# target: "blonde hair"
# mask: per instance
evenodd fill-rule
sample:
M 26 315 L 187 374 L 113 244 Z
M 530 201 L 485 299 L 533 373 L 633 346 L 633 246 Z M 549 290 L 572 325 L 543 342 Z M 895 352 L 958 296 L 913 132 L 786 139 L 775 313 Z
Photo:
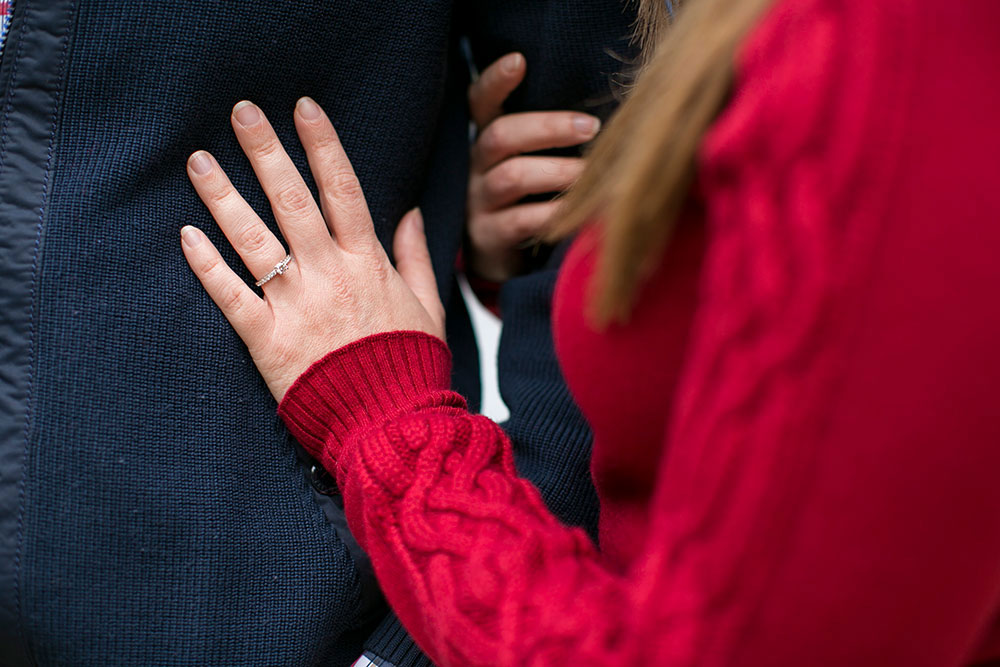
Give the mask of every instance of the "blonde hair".
M 591 315 L 601 324 L 628 319 L 640 283 L 657 265 L 681 211 L 687 201 L 694 177 L 696 154 L 705 133 L 725 103 L 731 88 L 736 50 L 772 0 L 694 0 L 672 3 L 677 10 L 676 21 L 670 19 L 664 0 L 639 0 L 639 17 L 635 34 L 644 54 L 641 72 L 627 99 L 590 151 L 587 168 L 565 199 L 563 213 L 553 229 L 553 238 L 570 234 L 592 219 L 601 227 L 602 250 L 595 278 Z

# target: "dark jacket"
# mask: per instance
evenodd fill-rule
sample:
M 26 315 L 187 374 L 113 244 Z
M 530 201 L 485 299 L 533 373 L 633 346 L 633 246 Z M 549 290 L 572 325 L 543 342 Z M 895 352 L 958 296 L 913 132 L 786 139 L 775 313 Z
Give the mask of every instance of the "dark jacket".
M 290 120 L 295 99 L 310 94 L 330 113 L 359 175 L 383 243 L 408 207 L 422 205 L 442 295 L 450 307 L 450 342 L 456 352 L 456 386 L 477 400 L 476 349 L 451 277 L 463 221 L 468 140 L 465 101 L 467 69 L 457 42 L 465 34 L 480 66 L 515 48 L 526 54 L 529 74 L 510 109 L 574 108 L 607 114 L 632 17 L 618 0 L 495 0 L 462 4 L 448 0 L 302 0 L 292 3 L 228 0 L 170 3 L 159 0 L 17 0 L 0 70 L 0 427 L 0 660 L 4 664 L 134 665 L 349 664 L 366 646 L 399 665 L 423 661 L 381 603 L 367 566 L 346 530 L 336 496 L 291 442 L 245 349 L 188 269 L 179 249 L 179 227 L 190 222 L 206 230 L 233 266 L 246 273 L 186 181 L 184 159 L 197 148 L 211 150 L 250 203 L 273 225 L 267 204 L 231 132 L 227 115 L 234 102 L 248 98 L 262 106 L 300 168 L 306 165 Z M 513 433 L 521 437 L 519 459 L 568 521 L 592 522 L 597 510 L 586 478 L 587 436 L 552 361 L 547 322 L 552 271 L 510 285 L 530 297 L 509 299 L 507 329 L 520 334 L 503 348 Z

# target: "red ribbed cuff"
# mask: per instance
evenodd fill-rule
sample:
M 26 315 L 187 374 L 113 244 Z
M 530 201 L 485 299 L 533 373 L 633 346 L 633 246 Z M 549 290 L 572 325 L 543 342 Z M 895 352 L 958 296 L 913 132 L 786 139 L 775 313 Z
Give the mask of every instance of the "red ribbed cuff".
M 422 332 L 396 331 L 366 337 L 333 351 L 315 363 L 299 377 L 285 395 L 278 408 L 279 414 L 297 440 L 332 472 L 342 446 L 353 433 L 382 425 L 394 417 L 434 403 L 436 396 L 450 387 L 451 357 L 448 348 L 440 339 Z

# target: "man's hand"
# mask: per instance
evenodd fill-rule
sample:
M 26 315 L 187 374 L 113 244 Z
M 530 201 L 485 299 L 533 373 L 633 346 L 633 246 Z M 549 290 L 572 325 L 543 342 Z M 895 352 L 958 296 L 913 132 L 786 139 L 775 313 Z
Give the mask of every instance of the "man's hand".
M 472 117 L 479 131 L 471 152 L 471 165 L 467 211 L 467 269 L 479 277 L 500 283 L 519 273 L 521 261 L 520 245 L 540 233 L 559 208 L 559 201 L 519 203 L 525 196 L 561 192 L 570 186 L 583 171 L 584 161 L 579 158 L 527 156 L 523 154 L 556 148 L 576 146 L 592 139 L 600 129 L 600 120 L 590 115 L 570 111 L 530 112 L 501 115 L 504 101 L 523 80 L 526 72 L 525 58 L 520 53 L 512 53 L 501 58 L 487 68 L 469 90 L 469 101 Z

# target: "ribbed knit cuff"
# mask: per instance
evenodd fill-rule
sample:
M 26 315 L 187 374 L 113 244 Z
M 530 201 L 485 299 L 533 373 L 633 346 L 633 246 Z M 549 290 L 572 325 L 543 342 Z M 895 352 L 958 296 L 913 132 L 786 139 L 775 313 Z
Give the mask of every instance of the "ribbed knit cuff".
M 451 358 L 447 346 L 439 339 L 423 332 L 397 331 L 369 336 L 337 349 L 315 363 L 299 377 L 285 395 L 278 408 L 279 414 L 299 443 L 332 472 L 342 445 L 354 433 L 384 424 L 394 417 L 432 403 L 435 395 L 448 390 L 450 383 Z
M 395 615 L 391 612 L 383 621 L 364 644 L 365 652 L 376 666 L 386 663 L 395 667 L 431 667 L 432 663 L 426 655 L 421 652 Z

